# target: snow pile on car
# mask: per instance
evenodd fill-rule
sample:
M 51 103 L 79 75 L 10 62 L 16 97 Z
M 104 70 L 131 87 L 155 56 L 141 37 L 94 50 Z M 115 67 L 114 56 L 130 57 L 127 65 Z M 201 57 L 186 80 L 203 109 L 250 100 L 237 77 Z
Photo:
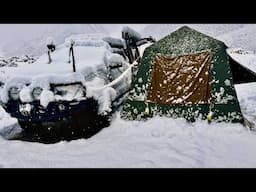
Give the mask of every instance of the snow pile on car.
M 19 95 L 22 102 L 30 102 L 34 99 L 31 96 L 34 89 L 39 87 L 42 88 L 42 94 L 40 97 L 40 102 L 45 108 L 50 102 L 58 100 L 51 91 L 50 84 L 66 84 L 80 82 L 86 87 L 87 97 L 91 96 L 92 97 L 99 101 L 100 107 L 99 112 L 110 111 L 111 103 L 116 97 L 116 91 L 112 88 L 104 85 L 110 82 L 106 81 L 108 66 L 118 65 L 119 64 L 126 68 L 125 61 L 121 55 L 113 53 L 108 43 L 102 39 L 101 35 L 89 34 L 77 34 L 79 35 L 74 35 L 66 39 L 64 44 L 57 46 L 57 50 L 52 53 L 52 63 L 47 65 L 48 55 L 46 54 L 42 55 L 33 65 L 18 67 L 16 69 L 2 68 L 4 72 L 2 78 L 4 82 L 4 86 L 0 92 L 0 99 L 3 103 L 7 103 L 9 100 L 9 89 L 16 86 L 20 91 Z M 71 40 L 75 42 L 74 52 L 77 71 L 76 73 L 72 73 L 72 63 L 68 63 L 69 57 L 69 49 Z
M 70 47 L 72 41 L 74 42 L 74 46 L 85 46 L 102 47 L 106 47 L 108 49 L 110 48 L 109 44 L 105 41 L 103 40 L 104 36 L 103 34 L 99 33 L 95 34 L 80 34 L 72 35 L 69 37 L 65 39 L 65 43 L 64 43 L 66 47 Z
M 104 81 L 101 79 L 97 77 L 92 80 L 93 81 L 86 82 L 87 91 L 87 95 L 88 97 L 92 97 L 99 102 L 99 114 L 104 114 L 108 112 L 111 112 L 111 106 L 112 100 L 113 102 L 117 95 L 117 94 L 116 90 L 111 87 L 104 87 Z

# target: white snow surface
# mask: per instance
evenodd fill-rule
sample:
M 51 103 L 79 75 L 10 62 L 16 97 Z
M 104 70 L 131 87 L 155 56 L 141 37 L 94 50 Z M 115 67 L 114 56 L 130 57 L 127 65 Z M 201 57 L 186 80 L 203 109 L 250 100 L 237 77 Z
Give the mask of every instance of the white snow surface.
M 0 139 L 6 139 L 13 138 L 22 131 L 22 130 L 19 125 L 17 121 L 17 119 L 10 117 L 10 115 L 0 106 Z M 0 166 L 1 168 L 1 164 Z
M 69 48 L 62 44 L 62 45 L 58 46 L 55 52 L 51 53 L 52 63 L 48 64 L 48 54 L 46 53 L 41 56 L 36 62 L 30 65 L 26 64 L 18 67 L 3 67 L 0 69 L 5 71 L 4 76 L 13 76 L 18 74 L 21 76 L 31 77 L 33 76 L 47 74 L 65 74 L 73 72 L 72 61 L 68 64 L 69 58 Z M 76 67 L 76 71 L 82 72 L 86 68 L 96 68 L 100 65 L 103 65 L 103 61 L 104 55 L 106 51 L 106 48 L 102 46 L 101 47 L 85 46 L 74 46 L 74 52 Z
M 143 168 L 148 167 L 152 168 L 179 167 L 197 168 L 218 167 L 256 167 L 256 161 L 255 135 L 247 131 L 239 124 L 214 123 L 209 125 L 205 122 L 199 122 L 192 124 L 187 123 L 185 120 L 156 117 L 145 122 L 141 122 L 133 121 L 127 122 L 116 117 L 111 126 L 111 127 L 103 129 L 100 133 L 89 139 L 82 139 L 69 142 L 64 141 L 56 144 L 47 145 L 43 144 L 18 141 L 8 141 L 0 138 L 0 142 L 3 147 L 0 148 L 0 167 L 13 167 L 40 168 L 42 167 L 57 168 L 77 168 L 84 167 L 95 168 L 100 167 L 105 168 L 109 167 L 116 168 L 120 167 L 125 168 Z
M 189 123 L 182 119 L 175 119 L 164 117 L 155 117 L 146 121 L 126 121 L 121 119 L 117 113 L 111 125 L 89 139 L 81 139 L 68 142 L 64 141 L 54 144 L 48 144 L 33 143 L 21 141 L 9 141 L 0 137 L 0 167 L 9 168 L 73 168 L 99 168 L 162 168 L 209 168 L 224 167 L 237 168 L 243 167 L 247 168 L 256 167 L 256 137 L 255 132 L 249 131 L 240 124 L 222 123 L 214 123 L 209 124 L 205 121 L 198 121 L 195 123 Z M 236 86 L 240 103 L 244 114 L 256 123 L 255 115 L 256 97 L 256 83 L 252 83 Z
M 111 125 L 89 139 L 81 139 L 68 142 L 64 141 L 54 144 L 45 144 L 6 140 L 6 130 L 3 129 L 8 125 L 17 125 L 16 120 L 10 117 L 4 110 L 0 108 L 0 150 L 0 167 L 7 168 L 72 168 L 99 168 L 116 168 L 120 167 L 125 168 L 167 168 L 171 167 L 178 168 L 213 168 L 217 167 L 232 168 L 252 168 L 256 167 L 256 136 L 254 131 L 250 131 L 245 127 L 240 124 L 224 123 L 217 123 L 213 122 L 209 124 L 205 121 L 197 121 L 194 123 L 189 123 L 182 119 L 176 119 L 164 117 L 155 117 L 146 121 L 126 121 L 121 119 L 118 112 L 116 113 Z M 246 118 L 256 124 L 256 83 L 235 85 L 241 109 Z M 235 32 L 238 26 L 232 25 L 227 28 L 218 26 L 224 30 L 215 30 L 211 32 L 219 36 L 225 33 L 220 32 L 228 33 L 230 29 Z M 87 82 L 87 86 L 104 86 L 104 80 L 95 78 L 92 82 Z M 244 41 L 242 40 L 236 43 L 234 37 L 232 46 L 246 48 L 246 43 L 251 40 L 246 40 L 242 46 L 235 46 Z M 115 96 L 109 89 L 109 91 L 110 98 Z M 91 89 L 91 95 L 98 96 Z M 244 60 L 250 60 L 248 54 Z M 244 62 L 249 68 L 249 62 Z M 231 42 L 232 36 L 229 37 Z M 19 130 L 18 126 L 15 130 Z
M 229 48 L 228 47 L 227 52 L 231 58 L 242 65 L 247 67 L 249 69 L 255 72 L 256 72 L 256 49 L 255 51 L 242 49 L 243 48 Z

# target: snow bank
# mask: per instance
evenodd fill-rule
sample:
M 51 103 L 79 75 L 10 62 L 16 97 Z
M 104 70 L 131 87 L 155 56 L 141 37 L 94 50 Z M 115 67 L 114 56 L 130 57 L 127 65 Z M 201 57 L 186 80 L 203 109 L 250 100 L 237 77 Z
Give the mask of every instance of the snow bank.
M 7 113 L 6 113 L 4 109 L 0 106 L 0 136 L 4 137 L 6 139 L 10 139 L 16 137 L 22 130 L 18 124 L 17 120 L 15 118 L 9 117 L 11 116 Z
M 254 147 L 256 143 L 256 136 L 246 131 L 240 124 L 220 123 L 215 123 L 209 124 L 203 120 L 196 123 L 189 123 L 182 119 L 173 119 L 161 117 L 155 117 L 147 121 L 124 121 L 117 115 L 110 127 L 103 129 L 100 133 L 89 139 L 82 139 L 69 142 L 63 142 L 48 145 L 36 143 L 32 143 L 17 141 L 5 141 L 0 139 L 0 143 L 6 147 L 0 147 L 0 163 L 3 167 L 52 168 L 128 168 L 206 168 L 227 167 L 231 168 L 244 167 L 256 167 L 256 148 Z
M 154 168 L 252 168 L 256 167 L 256 136 L 254 132 L 250 132 L 240 124 L 228 123 L 217 123 L 213 122 L 209 124 L 205 121 L 197 121 L 194 123 L 189 123 L 182 119 L 176 119 L 157 116 L 147 121 L 126 121 L 121 119 L 118 112 L 111 125 L 89 139 L 83 139 L 47 145 L 43 144 L 18 141 L 7 141 L 0 138 L 0 145 L 5 146 L 0 148 L 0 166 L 8 168 L 82 168 Z M 251 120 L 256 123 L 255 114 L 256 98 L 252 95 L 256 95 L 256 83 L 235 85 L 243 114 L 254 115 Z M 91 85 L 103 85 L 104 81 L 100 79 L 96 79 Z

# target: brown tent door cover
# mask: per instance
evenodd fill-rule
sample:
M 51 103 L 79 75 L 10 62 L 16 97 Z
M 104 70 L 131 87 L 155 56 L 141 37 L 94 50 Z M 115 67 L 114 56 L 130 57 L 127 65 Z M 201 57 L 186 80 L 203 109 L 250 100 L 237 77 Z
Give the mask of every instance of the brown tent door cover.
M 153 61 L 152 79 L 151 80 L 147 97 L 147 101 L 159 104 L 195 104 L 210 103 L 210 74 L 211 54 L 207 51 L 202 52 L 194 54 L 184 55 L 176 57 L 170 57 L 158 54 L 155 57 Z

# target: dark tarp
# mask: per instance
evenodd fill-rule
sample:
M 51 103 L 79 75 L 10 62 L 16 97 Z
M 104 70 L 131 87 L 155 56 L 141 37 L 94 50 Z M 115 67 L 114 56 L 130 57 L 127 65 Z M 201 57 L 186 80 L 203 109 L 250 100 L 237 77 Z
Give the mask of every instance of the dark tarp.
M 174 57 L 170 57 L 162 55 L 155 55 L 153 62 L 153 66 L 152 77 L 149 90 L 148 92 L 147 101 L 159 104 L 197 104 L 210 103 L 210 72 L 209 73 L 210 68 L 211 56 L 209 52 L 203 52 L 201 53 L 191 54 L 182 56 Z

